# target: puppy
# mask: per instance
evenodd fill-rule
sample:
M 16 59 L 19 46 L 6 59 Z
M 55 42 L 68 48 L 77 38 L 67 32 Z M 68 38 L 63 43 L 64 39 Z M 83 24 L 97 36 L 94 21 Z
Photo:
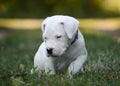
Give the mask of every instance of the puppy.
M 45 73 L 52 74 L 56 74 L 57 71 L 60 72 L 67 70 L 69 77 L 71 77 L 75 74 L 79 72 L 83 68 L 83 64 L 84 64 L 87 58 L 87 51 L 85 46 L 85 42 L 83 36 L 79 30 L 78 31 L 79 21 L 72 17 L 68 16 L 58 15 L 54 15 L 56 16 L 52 16 L 45 19 L 42 24 L 42 34 L 44 42 L 41 44 L 36 54 L 35 53 L 34 62 L 34 68 L 35 66 L 40 75 L 42 70 L 46 71 L 45 72 Z

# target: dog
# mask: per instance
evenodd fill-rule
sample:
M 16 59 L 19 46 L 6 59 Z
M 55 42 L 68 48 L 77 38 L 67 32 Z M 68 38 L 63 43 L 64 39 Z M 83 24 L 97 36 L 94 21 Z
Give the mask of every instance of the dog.
M 79 23 L 79 21 L 74 18 L 69 16 L 59 15 L 54 15 L 56 16 L 47 17 L 42 23 L 42 27 L 41 27 L 43 35 L 42 33 L 42 36 L 44 41 L 40 46 L 36 54 L 35 53 L 34 62 L 34 66 L 39 73 L 39 75 L 41 75 L 41 71 L 45 71 L 45 73 L 50 74 L 56 74 L 56 72 L 62 72 L 66 70 L 69 77 L 73 77 L 74 74 L 78 73 L 83 70 L 83 65 L 85 62 L 87 58 L 87 50 L 86 50 L 84 38 L 82 34 L 78 29 Z

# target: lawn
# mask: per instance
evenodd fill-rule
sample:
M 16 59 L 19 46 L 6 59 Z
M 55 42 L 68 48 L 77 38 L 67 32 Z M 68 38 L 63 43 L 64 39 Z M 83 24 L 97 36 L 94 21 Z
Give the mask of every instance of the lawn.
M 52 76 L 51 76 L 44 74 L 43 73 L 43 77 L 39 78 L 38 78 L 37 74 L 30 74 L 30 70 L 34 67 L 33 66 L 34 55 L 38 48 L 38 47 L 42 41 L 41 32 L 42 31 L 38 29 L 34 30 L 2 30 L 6 32 L 6 37 L 0 41 L 0 86 L 120 86 L 120 43 L 117 43 L 116 40 L 115 40 L 104 34 L 94 30 L 94 32 L 91 28 L 90 30 L 81 29 L 81 31 L 83 34 L 85 38 L 87 50 L 88 50 L 88 57 L 87 61 L 84 66 L 84 68 L 85 72 L 83 74 L 79 74 L 75 75 L 73 79 L 69 79 L 65 74 L 60 74 Z

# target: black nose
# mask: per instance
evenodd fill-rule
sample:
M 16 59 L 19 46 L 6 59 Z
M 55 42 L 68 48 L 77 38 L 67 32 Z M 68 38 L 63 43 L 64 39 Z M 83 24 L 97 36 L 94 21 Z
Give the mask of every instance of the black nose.
M 47 48 L 47 52 L 48 54 L 52 54 L 53 48 Z

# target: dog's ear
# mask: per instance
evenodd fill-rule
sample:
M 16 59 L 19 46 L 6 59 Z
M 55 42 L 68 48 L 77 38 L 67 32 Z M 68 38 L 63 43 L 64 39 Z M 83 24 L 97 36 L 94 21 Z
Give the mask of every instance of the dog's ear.
M 50 17 L 47 17 L 42 23 L 41 27 L 43 34 L 45 31 L 47 19 Z
M 69 39 L 72 39 L 73 35 L 75 34 L 77 30 L 79 25 L 79 21 L 73 18 L 67 18 L 67 19 L 60 23 L 61 25 L 62 23 L 64 30 L 65 28 L 65 31 Z
M 46 24 L 43 23 L 41 28 L 43 33 L 45 32 L 45 30 Z

